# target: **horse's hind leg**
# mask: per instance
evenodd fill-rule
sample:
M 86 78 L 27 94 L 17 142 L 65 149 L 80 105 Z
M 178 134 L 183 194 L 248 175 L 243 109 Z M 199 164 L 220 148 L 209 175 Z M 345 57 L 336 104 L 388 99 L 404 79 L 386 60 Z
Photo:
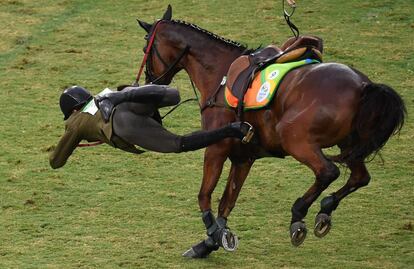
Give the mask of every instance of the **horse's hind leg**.
M 336 209 L 340 201 L 348 195 L 361 187 L 368 185 L 370 180 L 370 176 L 363 161 L 355 161 L 347 163 L 347 166 L 351 169 L 351 174 L 346 184 L 340 189 L 336 192 L 322 199 L 321 204 L 321 210 L 317 215 L 315 219 L 315 227 L 314 232 L 316 236 L 321 237 L 325 236 L 329 231 L 331 227 L 331 216 L 332 212 Z
M 291 241 L 294 246 L 298 246 L 303 243 L 307 232 L 303 219 L 306 215 L 310 206 L 319 196 L 334 180 L 338 178 L 340 172 L 337 166 L 323 155 L 321 149 L 315 146 L 304 142 L 300 143 L 296 140 L 295 142 L 284 144 L 284 149 L 297 160 L 305 164 L 313 170 L 316 178 L 314 183 L 302 197 L 298 198 L 291 208 L 292 216 L 290 230 Z M 302 142 L 306 140 L 298 140 Z

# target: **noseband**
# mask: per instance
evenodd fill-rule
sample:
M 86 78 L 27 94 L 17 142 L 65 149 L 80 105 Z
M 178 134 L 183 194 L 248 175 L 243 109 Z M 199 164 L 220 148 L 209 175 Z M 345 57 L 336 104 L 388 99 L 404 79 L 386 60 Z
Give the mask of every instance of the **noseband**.
M 190 46 L 188 45 L 183 49 L 181 51 L 175 60 L 171 64 L 167 64 L 165 60 L 163 60 L 158 50 L 155 45 L 155 36 L 159 26 L 162 21 L 160 19 L 155 25 L 152 30 L 145 38 L 148 42 L 145 51 L 144 57 L 139 71 L 136 79 L 135 84 L 139 84 L 139 80 L 141 76 L 144 67 L 145 65 L 145 73 L 147 78 L 151 84 L 157 84 L 161 82 L 166 77 L 172 73 L 174 69 L 185 55 L 189 52 Z M 153 74 L 151 66 L 151 58 L 153 51 L 157 57 L 163 64 L 166 68 L 166 71 L 164 73 L 157 77 Z

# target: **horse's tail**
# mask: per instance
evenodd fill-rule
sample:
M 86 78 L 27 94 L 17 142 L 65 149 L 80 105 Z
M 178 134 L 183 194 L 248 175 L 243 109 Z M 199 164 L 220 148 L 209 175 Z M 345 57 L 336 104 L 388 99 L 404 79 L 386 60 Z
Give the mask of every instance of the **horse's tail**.
M 398 134 L 403 126 L 406 114 L 406 110 L 404 102 L 397 92 L 390 87 L 383 84 L 369 83 L 364 84 L 359 107 L 354 119 L 350 136 L 348 138 L 348 146 L 344 148 L 338 159 L 339 162 L 363 161 L 372 154 L 377 154 L 392 135 Z

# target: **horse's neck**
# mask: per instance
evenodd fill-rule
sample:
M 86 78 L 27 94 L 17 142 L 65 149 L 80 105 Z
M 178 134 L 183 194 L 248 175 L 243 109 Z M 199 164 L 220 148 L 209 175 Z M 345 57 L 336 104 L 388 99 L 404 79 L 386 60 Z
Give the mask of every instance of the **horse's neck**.
M 193 61 L 188 61 L 191 62 L 185 68 L 190 78 L 194 83 L 199 90 L 201 95 L 202 100 L 204 101 L 212 95 L 216 91 L 220 84 L 223 78 L 226 74 L 231 64 L 237 57 L 241 55 L 241 52 L 235 50 L 231 51 L 224 51 L 221 53 L 216 52 L 214 57 L 207 57 L 207 55 L 211 55 L 211 53 L 206 53 L 198 55 L 198 57 L 193 57 Z
M 218 87 L 222 79 L 226 74 L 231 64 L 236 58 L 242 54 L 243 48 L 226 41 L 222 40 L 223 42 L 227 42 L 227 44 L 220 44 L 220 41 L 214 39 L 218 38 L 207 33 L 200 33 L 199 31 L 192 29 L 188 25 L 184 25 L 179 23 L 172 23 L 168 24 L 165 24 L 165 35 L 167 38 L 171 38 L 170 43 L 176 42 L 188 45 L 191 47 L 190 53 L 187 57 L 184 68 L 200 92 L 203 101 L 204 99 L 209 97 Z

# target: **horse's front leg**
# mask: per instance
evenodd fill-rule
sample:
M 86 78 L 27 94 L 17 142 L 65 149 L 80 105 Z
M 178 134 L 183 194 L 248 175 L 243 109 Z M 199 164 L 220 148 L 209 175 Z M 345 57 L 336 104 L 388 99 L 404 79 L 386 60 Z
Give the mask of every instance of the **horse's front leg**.
M 206 149 L 204 159 L 204 166 L 202 182 L 198 197 L 200 210 L 202 211 L 202 219 L 207 231 L 207 238 L 183 253 L 183 256 L 194 258 L 205 258 L 213 251 L 217 250 L 219 246 L 213 238 L 214 232 L 219 228 L 211 209 L 211 195 L 215 188 L 222 171 L 223 166 L 228 156 L 228 150 L 229 146 L 223 141 L 223 142 L 211 146 Z
M 236 235 L 231 232 L 227 225 L 227 219 L 235 205 L 239 194 L 246 178 L 254 162 L 254 158 L 241 161 L 237 160 L 232 160 L 232 163 L 226 187 L 220 201 L 217 222 L 219 228 L 215 233 L 215 241 L 227 251 L 236 251 L 238 244 L 238 239 Z

